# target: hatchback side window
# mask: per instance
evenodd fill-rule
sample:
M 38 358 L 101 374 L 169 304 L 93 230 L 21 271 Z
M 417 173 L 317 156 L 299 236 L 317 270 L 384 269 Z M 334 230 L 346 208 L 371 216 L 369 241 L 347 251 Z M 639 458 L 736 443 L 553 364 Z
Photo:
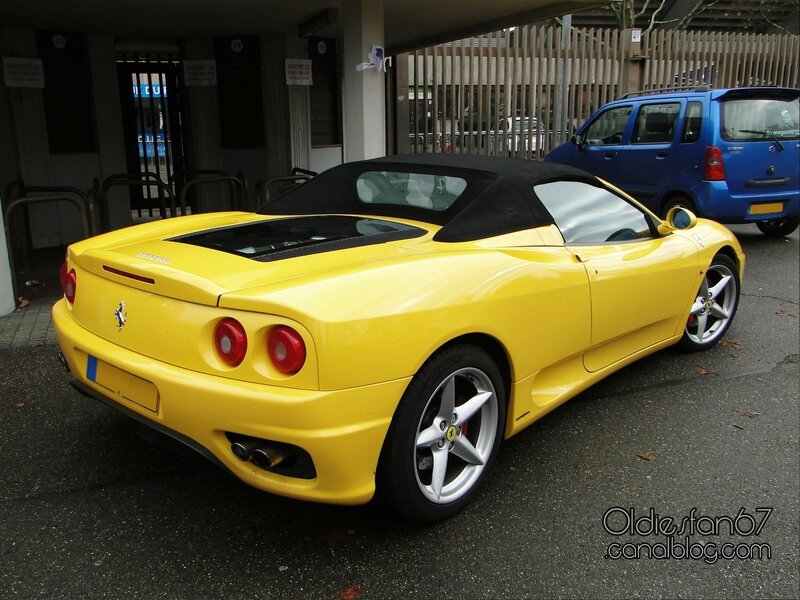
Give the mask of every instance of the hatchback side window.
M 604 112 L 595 119 L 588 127 L 583 137 L 588 145 L 607 145 L 620 144 L 626 125 L 633 106 L 621 106 L 610 109 Z
M 589 244 L 614 243 L 651 238 L 653 234 L 649 218 L 637 207 L 605 188 L 574 181 L 558 181 L 534 186 L 534 192 L 553 218 L 567 244 Z
M 632 142 L 641 144 L 646 143 L 650 144 L 657 143 L 668 143 L 672 141 L 675 130 L 675 126 L 680 108 L 680 103 L 666 103 L 660 104 L 642 105 L 636 119 Z
M 698 140 L 700 136 L 702 124 L 702 103 L 698 102 L 689 102 L 687 105 L 686 114 L 684 119 L 683 128 L 681 139 L 681 143 L 685 143 L 694 142 Z

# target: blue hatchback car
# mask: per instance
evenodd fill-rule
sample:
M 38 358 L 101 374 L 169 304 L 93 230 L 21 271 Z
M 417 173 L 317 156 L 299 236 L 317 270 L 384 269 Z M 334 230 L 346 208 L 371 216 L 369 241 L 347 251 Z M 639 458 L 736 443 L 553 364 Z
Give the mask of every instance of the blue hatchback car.
M 787 235 L 797 229 L 800 218 L 800 89 L 760 87 L 711 90 L 707 88 L 630 94 L 603 106 L 580 128 L 575 136 L 549 153 L 544 160 L 576 166 L 611 182 L 630 194 L 656 213 L 663 215 L 674 205 L 685 206 L 700 216 L 726 223 L 755 223 L 764 234 L 777 237 Z

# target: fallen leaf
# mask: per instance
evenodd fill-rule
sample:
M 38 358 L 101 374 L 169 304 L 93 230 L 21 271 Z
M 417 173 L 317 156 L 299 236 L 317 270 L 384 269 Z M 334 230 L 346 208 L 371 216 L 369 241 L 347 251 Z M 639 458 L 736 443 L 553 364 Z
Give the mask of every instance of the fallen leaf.
M 339 591 L 338 595 L 341 600 L 353 600 L 364 594 L 363 589 L 357 585 L 353 585 L 343 590 Z
M 26 407 L 26 402 L 22 401 L 15 404 L 16 408 L 23 408 L 25 405 Z
M 720 343 L 721 346 L 732 349 L 737 350 L 741 349 L 743 345 L 741 342 L 734 340 L 722 340 Z
M 776 311 L 775 312 L 776 315 L 781 316 L 795 317 L 795 315 L 781 308 Z
M 24 308 L 28 306 L 30 302 L 25 298 L 22 296 L 17 297 L 19 309 L 20 308 Z
M 696 371 L 699 375 L 703 376 L 712 375 L 716 375 L 717 373 L 716 372 L 701 366 L 697 366 Z
M 653 461 L 657 458 L 656 457 L 648 452 L 641 451 L 636 454 L 637 457 L 646 461 Z
M 745 410 L 740 412 L 740 415 L 745 417 L 752 418 L 759 415 L 760 413 L 749 410 Z

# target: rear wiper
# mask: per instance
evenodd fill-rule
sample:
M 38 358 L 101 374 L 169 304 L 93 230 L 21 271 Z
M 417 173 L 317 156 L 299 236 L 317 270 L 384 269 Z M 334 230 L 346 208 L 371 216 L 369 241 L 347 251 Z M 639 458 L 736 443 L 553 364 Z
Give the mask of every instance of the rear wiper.
M 774 134 L 767 131 L 757 130 L 743 129 L 738 130 L 744 133 L 750 133 L 755 134 L 762 135 L 769 138 L 774 141 L 779 151 L 783 151 L 784 149 L 782 144 Z

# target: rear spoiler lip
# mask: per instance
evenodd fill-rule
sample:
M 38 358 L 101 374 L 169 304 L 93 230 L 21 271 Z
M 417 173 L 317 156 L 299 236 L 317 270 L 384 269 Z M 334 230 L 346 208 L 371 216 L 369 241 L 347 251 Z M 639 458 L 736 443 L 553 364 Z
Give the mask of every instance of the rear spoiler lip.
M 800 89 L 794 88 L 778 87 L 765 86 L 761 87 L 737 88 L 732 89 L 722 90 L 712 94 L 713 99 L 729 99 L 739 97 L 776 97 L 791 100 L 800 97 Z

